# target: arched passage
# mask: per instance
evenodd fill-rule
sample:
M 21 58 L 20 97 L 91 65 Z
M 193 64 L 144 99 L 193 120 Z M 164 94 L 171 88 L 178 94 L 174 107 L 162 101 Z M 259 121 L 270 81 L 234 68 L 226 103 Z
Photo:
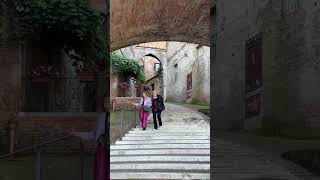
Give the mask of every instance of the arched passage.
M 163 67 L 162 63 L 157 56 L 156 56 L 152 54 L 147 54 L 147 55 L 143 57 L 138 61 L 140 65 L 144 66 L 143 67 L 146 80 L 146 83 L 151 90 L 155 90 L 160 94 L 163 96 L 165 91 L 163 84 L 164 86 L 163 70 L 162 72 Z
M 132 45 L 146 42 L 165 41 L 177 41 L 194 43 L 209 46 L 209 31 L 210 5 L 210 1 L 208 0 L 159 0 L 146 1 L 142 0 L 110 0 L 111 46 L 111 50 L 115 50 Z

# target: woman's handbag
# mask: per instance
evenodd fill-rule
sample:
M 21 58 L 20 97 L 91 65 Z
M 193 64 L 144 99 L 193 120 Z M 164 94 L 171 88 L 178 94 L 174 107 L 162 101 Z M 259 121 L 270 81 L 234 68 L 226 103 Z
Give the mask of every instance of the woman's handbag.
M 150 112 L 151 108 L 147 106 L 144 106 L 144 112 Z

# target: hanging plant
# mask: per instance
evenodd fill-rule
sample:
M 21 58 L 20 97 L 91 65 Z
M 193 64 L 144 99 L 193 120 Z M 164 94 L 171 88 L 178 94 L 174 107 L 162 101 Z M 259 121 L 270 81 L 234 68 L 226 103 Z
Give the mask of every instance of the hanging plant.
M 111 57 L 112 73 L 119 74 L 124 74 L 129 77 L 133 79 L 136 83 L 137 81 L 143 83 L 145 82 L 145 78 L 142 66 L 139 65 L 137 61 L 121 56 L 118 55 L 114 53 L 111 53 Z

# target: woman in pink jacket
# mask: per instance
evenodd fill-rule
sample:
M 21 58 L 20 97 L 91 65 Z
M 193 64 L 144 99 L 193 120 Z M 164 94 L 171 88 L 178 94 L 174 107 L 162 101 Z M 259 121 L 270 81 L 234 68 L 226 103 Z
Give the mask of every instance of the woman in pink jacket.
M 142 96 L 139 104 L 134 103 L 134 105 L 139 106 L 140 106 L 139 114 L 140 122 L 140 126 L 144 129 L 142 130 L 146 130 L 147 126 L 148 118 L 150 111 L 151 113 L 152 100 L 148 95 L 146 91 L 145 90 L 142 94 Z

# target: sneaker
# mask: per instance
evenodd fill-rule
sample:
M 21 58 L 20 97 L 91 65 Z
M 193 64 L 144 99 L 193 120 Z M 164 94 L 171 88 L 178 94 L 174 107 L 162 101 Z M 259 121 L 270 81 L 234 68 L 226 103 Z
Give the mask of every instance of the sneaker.
M 145 129 L 147 128 L 143 128 L 143 131 L 147 130 Z
M 158 130 L 158 128 L 154 128 L 153 130 Z

